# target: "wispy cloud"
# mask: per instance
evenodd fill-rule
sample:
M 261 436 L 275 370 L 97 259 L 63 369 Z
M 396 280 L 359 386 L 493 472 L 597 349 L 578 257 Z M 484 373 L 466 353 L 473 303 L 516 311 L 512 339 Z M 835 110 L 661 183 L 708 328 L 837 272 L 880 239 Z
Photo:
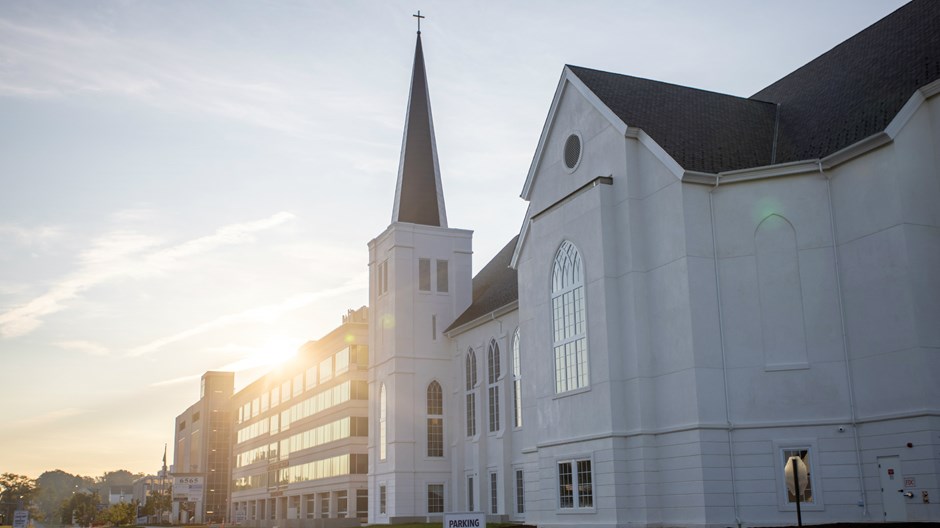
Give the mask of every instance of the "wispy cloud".
M 307 306 L 317 301 L 345 293 L 359 290 L 367 287 L 367 281 L 363 276 L 344 285 L 316 292 L 309 292 L 298 294 L 278 303 L 254 308 L 230 314 L 226 314 L 176 333 L 152 341 L 143 345 L 133 348 L 127 355 L 131 357 L 136 357 L 148 354 L 168 345 L 180 341 L 220 328 L 236 324 L 255 323 L 271 323 L 284 314 Z
M 89 410 L 69 407 L 56 410 L 12 422 L 10 425 L 15 428 L 26 427 L 33 427 L 47 425 L 71 417 L 89 413 Z
M 63 349 L 80 351 L 92 356 L 106 356 L 110 354 L 109 349 L 99 344 L 87 341 L 77 340 L 72 340 L 70 341 L 63 341 L 55 343 L 55 345 Z
M 192 375 L 183 376 L 161 381 L 152 383 L 150 387 L 163 387 L 167 386 L 176 385 L 199 379 L 202 375 L 197 373 Z
M 33 98 L 56 97 L 79 93 L 113 95 L 171 110 L 206 114 L 299 135 L 310 126 L 309 112 L 298 112 L 296 107 L 307 104 L 309 94 L 284 88 L 306 84 L 302 74 L 278 69 L 256 61 L 252 69 L 262 69 L 256 77 L 265 81 L 242 81 L 243 65 L 227 56 L 219 56 L 215 62 L 200 61 L 183 45 L 121 34 L 113 29 L 98 29 L 75 20 L 65 21 L 50 19 L 42 26 L 0 18 L 0 56 L 4 62 L 0 75 L 0 95 Z
M 10 338 L 30 333 L 41 325 L 43 317 L 65 309 L 68 302 L 94 286 L 119 278 L 139 278 L 167 272 L 190 257 L 211 251 L 222 246 L 252 242 L 254 234 L 275 227 L 295 217 L 291 213 L 281 212 L 268 218 L 257 221 L 224 226 L 212 234 L 194 239 L 172 246 L 161 248 L 162 240 L 131 231 L 115 231 L 99 238 L 91 244 L 91 248 L 81 254 L 79 258 L 80 267 L 76 272 L 55 283 L 47 292 L 22 305 L 0 314 L 0 337 Z
M 0 237 L 9 237 L 24 245 L 30 246 L 47 244 L 61 237 L 64 233 L 64 229 L 59 226 L 40 226 L 30 227 L 12 224 L 0 224 Z

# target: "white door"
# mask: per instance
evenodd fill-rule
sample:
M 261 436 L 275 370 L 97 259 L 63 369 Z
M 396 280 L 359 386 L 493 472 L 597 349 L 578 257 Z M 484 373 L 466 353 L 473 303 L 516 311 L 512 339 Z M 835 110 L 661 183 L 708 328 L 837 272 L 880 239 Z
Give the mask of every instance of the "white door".
M 877 457 L 879 471 L 883 505 L 883 521 L 907 521 L 906 504 L 903 485 L 904 481 L 901 469 L 900 458 L 897 456 Z

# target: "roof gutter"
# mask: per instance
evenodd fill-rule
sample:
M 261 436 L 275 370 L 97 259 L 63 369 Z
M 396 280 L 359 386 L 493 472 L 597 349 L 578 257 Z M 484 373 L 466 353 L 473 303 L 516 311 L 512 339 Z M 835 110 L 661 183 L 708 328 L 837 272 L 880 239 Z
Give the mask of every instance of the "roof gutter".
M 446 329 L 442 334 L 449 338 L 452 338 L 491 321 L 495 321 L 498 318 L 518 309 L 518 300 L 515 300 L 481 316 L 456 327 Z

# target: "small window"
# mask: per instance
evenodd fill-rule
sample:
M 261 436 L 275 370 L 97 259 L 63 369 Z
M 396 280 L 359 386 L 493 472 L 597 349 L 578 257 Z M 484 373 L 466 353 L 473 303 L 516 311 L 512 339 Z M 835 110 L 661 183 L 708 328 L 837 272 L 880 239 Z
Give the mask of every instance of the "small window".
M 293 381 L 293 389 L 292 396 L 295 397 L 300 395 L 304 391 L 304 386 L 303 373 L 295 374 Z
M 471 475 L 468 478 L 468 487 L 467 485 L 468 493 L 468 511 L 475 511 L 474 488 L 474 479 Z
M 346 490 L 340 490 L 336 491 L 337 503 L 337 518 L 346 518 L 348 514 L 348 498 Z
M 387 514 L 386 503 L 386 487 L 384 484 L 379 486 L 379 514 Z
M 368 489 L 356 489 L 356 504 L 357 516 L 360 518 L 366 518 L 368 515 Z
M 280 403 L 280 394 L 279 387 L 275 386 L 275 387 L 271 389 L 270 396 L 270 405 L 272 408 L 276 406 Z
M 306 383 L 305 387 L 307 391 L 313 388 L 317 385 L 317 377 L 316 366 L 310 366 L 306 371 L 305 379 Z
M 564 151 L 563 153 L 565 166 L 570 170 L 574 170 L 578 165 L 581 159 L 582 151 L 581 139 L 578 134 L 570 134 L 564 145 Z
M 287 380 L 282 383 L 281 388 L 281 393 L 282 401 L 288 401 L 291 396 L 291 381 Z
M 427 389 L 427 457 L 443 457 L 443 393 L 440 384 L 436 381 L 432 381 Z
M 800 488 L 802 488 L 801 503 L 814 503 L 814 496 L 812 482 L 812 476 L 810 456 L 810 450 L 807 446 L 800 448 L 782 448 L 782 459 L 784 466 L 784 473 L 787 502 L 789 504 L 795 504 L 797 500 L 796 491 L 793 487 L 793 462 L 795 458 L 797 469 L 797 473 L 800 478 Z
M 419 291 L 431 291 L 431 272 L 430 259 L 420 258 L 419 261 Z
M 524 473 L 522 469 L 517 469 L 515 472 L 516 498 L 516 514 L 525 514 L 524 499 Z
M 448 292 L 448 260 L 436 260 L 437 274 L 437 292 Z
M 490 513 L 494 515 L 498 514 L 498 477 L 497 473 L 493 472 L 490 475 Z
M 388 278 L 388 259 L 382 263 L 381 268 L 381 274 L 382 286 L 380 292 L 383 293 L 387 293 L 389 285 Z
M 336 353 L 335 358 L 335 374 L 338 375 L 347 372 L 349 367 L 349 349 L 348 347 Z
M 333 377 L 333 358 L 334 357 L 330 356 L 320 362 L 319 369 L 319 381 L 321 384 L 329 380 Z
M 193 423 L 197 422 L 200 418 L 200 411 L 199 413 L 198 411 L 194 413 L 192 417 L 192 421 Z
M 379 398 L 379 456 L 380 460 L 385 460 L 387 455 L 387 428 L 387 397 L 385 384 L 380 385 Z M 383 502 L 382 513 L 384 513 L 384 485 L 382 491 Z
M 562 509 L 585 508 L 593 508 L 593 480 L 591 459 L 558 462 L 559 506 Z
M 444 513 L 444 484 L 428 484 L 427 491 L 428 509 L 428 513 Z

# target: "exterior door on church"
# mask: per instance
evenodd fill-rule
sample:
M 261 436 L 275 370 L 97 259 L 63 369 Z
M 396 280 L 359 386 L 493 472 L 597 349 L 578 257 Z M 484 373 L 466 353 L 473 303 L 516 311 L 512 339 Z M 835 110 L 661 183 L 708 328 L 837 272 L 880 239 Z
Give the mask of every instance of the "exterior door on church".
M 877 457 L 881 485 L 883 506 L 883 520 L 888 521 L 907 521 L 907 516 L 903 485 L 904 481 L 899 457 L 895 456 Z

